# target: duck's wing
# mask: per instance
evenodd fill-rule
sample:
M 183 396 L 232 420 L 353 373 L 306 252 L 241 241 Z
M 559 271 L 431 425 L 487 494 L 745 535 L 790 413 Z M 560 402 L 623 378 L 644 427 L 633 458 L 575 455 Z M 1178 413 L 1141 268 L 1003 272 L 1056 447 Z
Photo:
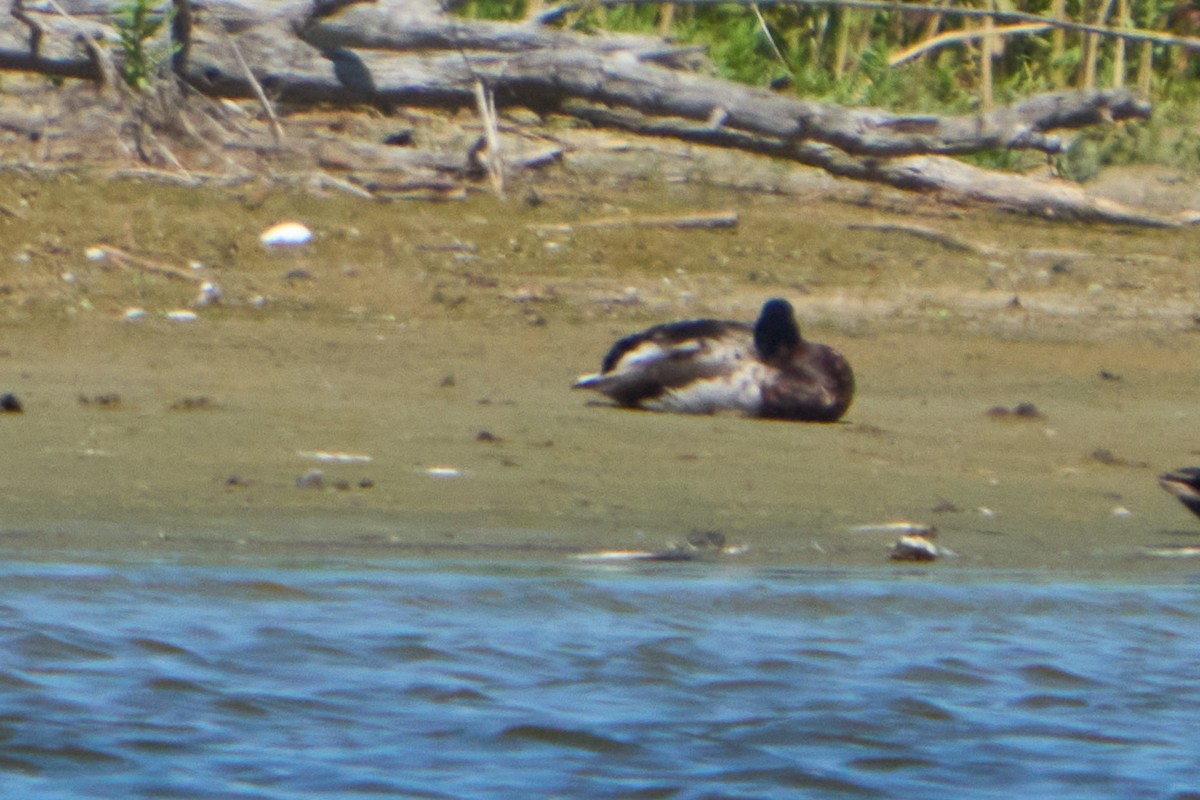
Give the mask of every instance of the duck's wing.
M 662 360 L 675 360 L 689 358 L 710 348 L 713 342 L 731 336 L 749 332 L 749 327 L 740 323 L 709 319 L 699 319 L 660 325 L 623 338 L 614 344 L 603 360 L 601 372 L 608 373 Z
M 1200 488 L 1200 468 L 1189 467 L 1179 469 L 1169 473 L 1159 476 L 1159 483 L 1162 488 L 1175 496 L 1190 510 L 1200 517 Z
M 738 361 L 752 352 L 752 329 L 742 323 L 703 319 L 660 325 L 626 337 L 615 343 L 603 360 L 601 372 L 580 377 L 573 387 L 596 389 L 623 403 L 634 404 L 643 399 L 661 394 L 664 390 L 726 372 Z

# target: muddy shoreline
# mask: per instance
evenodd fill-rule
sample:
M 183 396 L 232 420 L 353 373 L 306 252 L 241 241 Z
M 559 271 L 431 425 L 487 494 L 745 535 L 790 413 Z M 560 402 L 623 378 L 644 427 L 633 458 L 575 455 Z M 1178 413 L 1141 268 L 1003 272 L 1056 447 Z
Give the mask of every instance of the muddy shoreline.
M 484 195 L 449 204 L 388 204 L 284 192 L 186 190 L 128 182 L 13 176 L 0 199 L 8 213 L 0 224 L 0 390 L 18 394 L 26 413 L 0 416 L 6 454 L 0 546 L 32 557 L 65 549 L 195 554 L 304 553 L 561 557 L 587 550 L 664 547 L 694 531 L 716 530 L 746 551 L 731 561 L 844 567 L 885 565 L 891 536 L 851 532 L 858 525 L 909 519 L 938 527 L 938 542 L 956 553 L 931 569 L 1029 569 L 1124 575 L 1195 570 L 1191 559 L 1150 557 L 1147 551 L 1200 543 L 1200 523 L 1155 485 L 1157 473 L 1200 460 L 1194 400 L 1200 387 L 1200 290 L 1193 278 L 1197 232 L 1087 228 L 919 203 L 874 202 L 818 187 L 805 197 L 570 171 L 515 187 L 506 203 Z M 665 320 L 699 316 L 753 318 L 763 298 L 779 295 L 795 303 L 807 334 L 841 348 L 859 373 L 859 397 L 842 425 L 806 425 L 620 411 L 567 389 L 575 375 L 593 370 L 613 337 Z M 690 213 L 736 209 L 740 223 L 732 231 L 580 226 L 597 218 Z M 283 219 L 303 220 L 317 234 L 313 245 L 284 253 L 268 252 L 257 241 L 264 227 Z M 191 281 L 89 257 L 98 243 L 194 274 Z M 200 279 L 217 281 L 225 296 L 186 323 L 165 314 L 190 307 Z M 997 419 L 987 409 L 1034 403 L 1039 418 Z M 973 245 L 965 251 L 903 231 L 917 226 Z M 298 488 L 297 477 L 321 469 L 322 487 Z M 318 452 L 370 457 L 346 463 L 319 461 Z

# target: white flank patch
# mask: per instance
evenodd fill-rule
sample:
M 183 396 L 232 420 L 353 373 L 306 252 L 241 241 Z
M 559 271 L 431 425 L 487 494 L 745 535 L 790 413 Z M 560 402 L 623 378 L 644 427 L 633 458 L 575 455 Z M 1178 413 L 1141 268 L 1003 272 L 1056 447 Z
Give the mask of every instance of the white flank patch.
M 645 407 L 656 410 L 700 414 L 707 414 L 723 411 L 738 411 L 751 415 L 758 414 L 762 407 L 761 384 L 767 370 L 760 364 L 752 362 L 728 374 L 693 382 L 668 391 L 661 396 L 642 403 Z

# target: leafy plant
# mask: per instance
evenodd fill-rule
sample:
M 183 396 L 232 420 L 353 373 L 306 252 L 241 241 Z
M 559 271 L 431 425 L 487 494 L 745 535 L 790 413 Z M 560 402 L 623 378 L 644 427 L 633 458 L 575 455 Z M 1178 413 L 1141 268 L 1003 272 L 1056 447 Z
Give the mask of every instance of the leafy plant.
M 930 50 L 896 67 L 889 62 L 896 53 L 950 31 L 975 29 L 983 23 L 921 10 L 910 13 L 769 3 L 756 10 L 743 3 L 680 5 L 669 33 L 676 43 L 705 45 L 717 74 L 752 85 L 782 87 L 806 97 L 839 103 L 938 113 L 966 113 L 981 106 L 981 46 L 978 38 Z M 1155 101 L 1155 120 L 1106 128 L 1081 138 L 1056 161 L 1062 173 L 1085 179 L 1102 165 L 1143 160 L 1200 168 L 1200 69 L 1180 48 L 1155 43 L 1146 74 L 1140 61 L 1142 44 L 1126 43 L 1123 82 L 1146 81 Z M 1077 85 L 1085 67 L 1084 34 L 1070 30 L 998 38 L 992 64 L 994 102 L 1003 105 L 1040 92 L 1061 90 Z M 621 30 L 655 34 L 659 8 L 648 4 L 606 7 L 586 4 L 563 17 L 562 23 L 580 31 Z M 1190 36 L 1200 34 L 1200 15 L 1180 0 L 1129 0 L 1129 17 L 1138 28 Z M 470 0 L 460 13 L 487 18 L 521 18 L 530 0 Z M 1093 0 L 1065 0 L 1065 19 L 1122 27 L 1112 14 L 1100 21 Z M 1020 169 L 1041 157 L 1004 151 L 975 155 L 977 163 Z M 1109 82 L 1115 61 L 1114 39 L 1102 39 L 1095 63 L 1099 86 Z M 996 0 L 997 9 L 1050 16 L 1053 0 Z
M 116 27 L 118 32 L 120 49 L 123 55 L 122 78 L 131 87 L 141 92 L 148 88 L 161 65 L 173 54 L 176 48 L 168 43 L 151 47 L 151 42 L 165 24 L 169 23 L 174 14 L 174 6 L 169 4 L 165 13 L 155 14 L 153 0 L 129 0 L 116 7 Z

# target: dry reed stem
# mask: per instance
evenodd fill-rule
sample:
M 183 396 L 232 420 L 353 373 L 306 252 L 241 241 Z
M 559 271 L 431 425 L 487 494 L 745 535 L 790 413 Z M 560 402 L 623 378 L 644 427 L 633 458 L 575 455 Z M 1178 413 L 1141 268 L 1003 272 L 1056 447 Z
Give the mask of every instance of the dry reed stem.
M 897 66 L 915 59 L 927 52 L 949 45 L 982 37 L 989 33 L 981 29 L 977 30 L 966 29 L 942 32 L 890 56 L 888 60 L 889 66 Z M 995 27 L 990 32 L 991 36 L 998 38 L 1019 34 L 1043 32 L 1053 27 L 1045 23 L 1022 23 L 1017 25 Z
M 256 79 L 236 43 L 225 29 L 223 24 L 218 23 L 218 27 L 225 41 L 229 45 L 240 68 L 250 84 L 253 91 L 266 116 L 276 147 L 281 146 L 284 136 L 283 129 L 275 112 L 261 85 Z
M 481 79 L 476 78 L 474 82 L 474 92 L 478 111 L 482 121 L 487 149 L 482 162 L 489 175 L 494 189 L 499 196 L 504 197 L 504 179 L 500 148 L 499 134 L 496 116 L 494 94 L 486 89 Z

